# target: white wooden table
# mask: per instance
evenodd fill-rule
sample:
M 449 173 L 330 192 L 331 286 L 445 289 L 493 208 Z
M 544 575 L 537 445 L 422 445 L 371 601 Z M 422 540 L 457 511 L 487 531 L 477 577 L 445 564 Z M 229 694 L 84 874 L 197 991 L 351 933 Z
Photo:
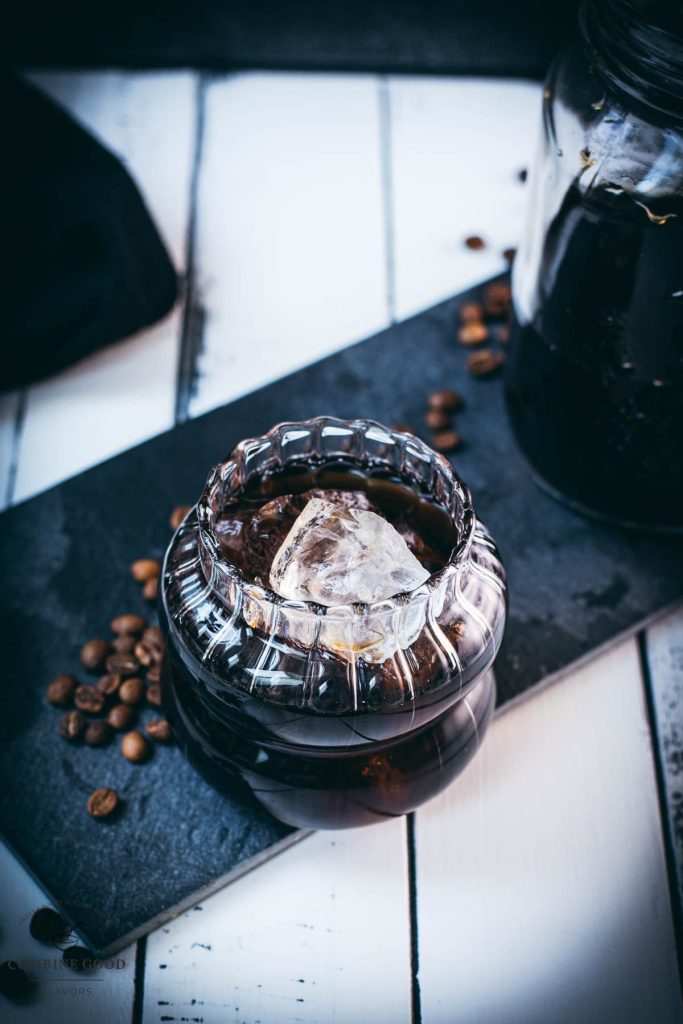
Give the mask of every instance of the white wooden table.
M 671 1024 L 682 1019 L 670 886 L 678 883 L 667 815 L 682 812 L 676 734 L 683 700 L 683 615 L 679 610 L 499 717 L 473 765 L 449 790 L 410 818 L 366 830 L 315 834 L 124 952 L 125 968 L 88 977 L 42 970 L 39 996 L 28 1006 L 0 1005 L 2 1021 L 150 1024 L 158 1021 L 374 1024 L 586 1024 Z M 524 194 L 516 173 L 531 160 L 539 113 L 539 86 L 520 82 L 297 74 L 97 73 L 31 75 L 126 162 L 142 191 L 179 270 L 186 275 L 186 298 L 163 323 L 45 382 L 0 399 L 0 488 L 5 504 L 20 501 L 117 452 L 379 329 L 504 268 L 501 252 L 520 235 Z M 45 955 L 27 934 L 26 918 L 45 898 L 5 848 L 0 846 L 1 904 L 0 959 Z M 672 754 L 659 767 L 652 744 L 653 723 Z M 470 233 L 483 234 L 490 246 L 475 254 L 461 244 Z M 652 697 L 646 697 L 644 666 L 652 679 Z

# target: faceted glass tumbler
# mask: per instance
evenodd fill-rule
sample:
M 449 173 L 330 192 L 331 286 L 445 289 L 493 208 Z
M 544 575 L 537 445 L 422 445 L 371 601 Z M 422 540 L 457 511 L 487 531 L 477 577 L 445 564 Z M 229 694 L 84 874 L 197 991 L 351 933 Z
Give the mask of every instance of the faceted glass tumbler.
M 408 812 L 444 788 L 470 760 L 480 744 L 495 703 L 495 686 L 490 669 L 500 644 L 506 619 L 506 577 L 494 542 L 474 513 L 469 492 L 445 458 L 408 433 L 395 432 L 373 421 L 324 418 L 278 425 L 261 437 L 244 440 L 210 473 L 204 492 L 171 541 L 163 568 L 160 608 L 167 649 L 162 684 L 164 703 L 184 752 L 211 783 L 228 792 L 248 792 L 280 819 L 300 827 L 331 828 L 373 823 Z M 327 607 L 284 599 L 271 590 L 248 581 L 221 553 L 216 528 L 217 516 L 237 500 L 247 481 L 300 465 L 350 467 L 371 474 L 391 472 L 447 510 L 459 538 L 446 565 L 415 590 L 372 604 Z

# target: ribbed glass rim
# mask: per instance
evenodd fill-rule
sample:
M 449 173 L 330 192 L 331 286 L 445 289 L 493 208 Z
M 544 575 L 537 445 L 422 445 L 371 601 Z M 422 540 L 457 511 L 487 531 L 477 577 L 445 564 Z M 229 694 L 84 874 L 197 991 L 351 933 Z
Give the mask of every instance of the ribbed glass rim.
M 358 418 L 348 420 L 330 416 L 321 416 L 306 420 L 280 422 L 262 435 L 244 439 L 235 446 L 226 458 L 212 468 L 197 506 L 200 555 L 206 578 L 219 593 L 226 596 L 237 590 L 254 601 L 263 602 L 282 610 L 321 616 L 349 616 L 350 609 L 359 617 L 395 611 L 416 601 L 428 600 L 466 561 L 476 526 L 476 519 L 469 489 L 445 457 L 413 434 L 389 428 L 374 420 Z M 433 462 L 433 472 L 451 493 L 446 508 L 460 537 L 445 566 L 416 588 L 370 604 L 343 604 L 324 606 L 311 602 L 285 599 L 271 589 L 249 581 L 238 568 L 223 556 L 214 526 L 217 496 L 223 509 L 230 494 L 237 496 L 247 480 L 264 472 L 247 472 L 247 461 L 271 448 L 274 453 L 273 468 L 289 464 L 333 461 L 333 457 L 302 455 L 282 458 L 283 437 L 307 432 L 319 438 L 327 431 L 350 431 L 357 446 L 371 438 L 373 442 L 399 447 L 403 467 L 412 459 Z M 345 459 L 358 462 L 359 466 L 384 466 L 395 469 L 395 463 L 379 455 L 355 459 L 352 445 L 342 453 Z

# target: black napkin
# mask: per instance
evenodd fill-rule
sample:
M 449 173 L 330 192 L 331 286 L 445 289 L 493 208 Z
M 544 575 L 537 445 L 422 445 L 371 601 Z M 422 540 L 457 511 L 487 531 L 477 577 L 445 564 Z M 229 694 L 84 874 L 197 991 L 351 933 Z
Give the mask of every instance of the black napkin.
M 138 190 L 121 163 L 49 99 L 26 82 L 9 75 L 0 75 L 0 119 L 5 147 L 0 174 L 0 233 L 5 269 L 0 278 L 2 325 L 0 332 L 0 386 L 4 389 L 49 375 L 101 347 L 129 335 L 160 318 L 174 303 L 177 292 L 176 274 Z

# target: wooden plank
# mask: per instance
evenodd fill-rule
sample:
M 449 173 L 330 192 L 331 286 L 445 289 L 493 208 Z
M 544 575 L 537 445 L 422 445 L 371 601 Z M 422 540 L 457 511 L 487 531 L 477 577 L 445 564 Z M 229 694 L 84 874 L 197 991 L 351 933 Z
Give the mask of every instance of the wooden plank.
M 131 339 L 101 351 L 55 377 L 28 389 L 14 497 L 18 501 L 172 426 L 181 318 L 178 308 L 161 323 Z M 158 74 L 79 73 L 34 75 L 33 80 L 57 99 L 124 160 L 136 180 L 179 269 L 183 271 L 189 208 L 191 167 L 194 147 L 195 107 L 195 76 L 188 73 Z
M 679 911 L 683 903 L 683 607 L 651 626 L 646 635 L 646 647 L 657 743 L 664 802 L 667 810 L 672 882 L 677 889 Z
M 419 967 L 423 1021 L 477 1024 L 566 1024 L 612 1021 L 681 1021 L 681 1006 L 671 914 L 650 741 L 636 643 L 629 641 L 495 721 L 480 753 L 462 779 L 416 815 Z
M 276 74 L 247 74 L 212 82 L 207 89 L 204 149 L 198 199 L 197 248 L 199 286 L 205 311 L 205 327 L 196 392 L 189 408 L 195 416 L 385 326 L 388 322 L 380 149 L 378 82 L 371 76 Z
M 531 161 L 540 124 L 540 86 L 534 83 L 500 80 L 393 77 L 389 79 L 390 134 L 393 199 L 396 314 L 400 320 L 506 268 L 502 250 L 518 245 L 524 214 L 525 192 L 517 173 Z M 485 238 L 488 248 L 474 253 L 463 245 L 465 237 L 475 235 Z
M 4 845 L 0 842 L 0 877 L 2 881 L 2 927 L 0 931 L 0 962 L 10 959 L 27 962 L 26 969 L 34 983 L 31 1000 L 14 1003 L 2 997 L 0 1016 L 4 1024 L 96 1024 L 129 1024 L 134 1000 L 135 947 L 131 946 L 118 955 L 116 965 L 104 966 L 96 971 L 80 974 L 61 965 L 61 950 L 48 944 L 39 943 L 30 936 L 29 925 L 33 911 L 46 905 L 45 895 Z M 50 960 L 49 966 L 39 961 Z
M 144 1002 L 144 1020 L 201 1018 L 204 1024 L 243 1024 L 341 1021 L 406 1021 L 410 1019 L 410 986 L 406 863 L 403 819 L 376 828 L 315 834 L 149 937 Z

